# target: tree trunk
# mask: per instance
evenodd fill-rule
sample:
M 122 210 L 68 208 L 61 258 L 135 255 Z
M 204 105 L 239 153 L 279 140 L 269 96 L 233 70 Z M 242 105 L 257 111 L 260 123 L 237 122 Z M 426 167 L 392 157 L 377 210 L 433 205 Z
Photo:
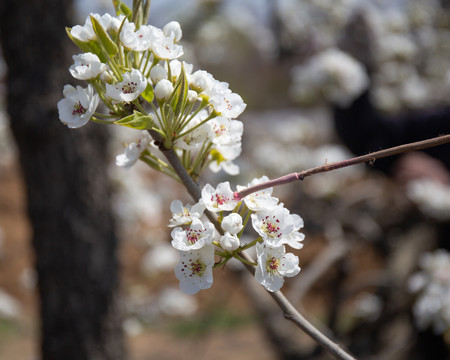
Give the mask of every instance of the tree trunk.
M 79 130 L 71 130 L 61 124 L 58 118 L 56 103 L 62 96 L 63 85 L 70 82 L 68 71 L 73 50 L 64 30 L 64 26 L 71 26 L 72 2 L 55 0 L 0 1 L 0 27 L 3 52 L 8 68 L 7 87 L 8 92 L 7 103 L 13 133 L 18 146 L 21 166 L 27 189 L 28 211 L 33 231 L 32 243 L 34 248 L 40 299 L 42 360 L 104 360 L 124 358 L 123 336 L 117 309 L 118 271 L 117 249 L 118 245 L 110 203 L 110 188 L 107 175 L 107 165 L 108 159 L 106 151 L 107 135 L 104 128 L 90 124 Z

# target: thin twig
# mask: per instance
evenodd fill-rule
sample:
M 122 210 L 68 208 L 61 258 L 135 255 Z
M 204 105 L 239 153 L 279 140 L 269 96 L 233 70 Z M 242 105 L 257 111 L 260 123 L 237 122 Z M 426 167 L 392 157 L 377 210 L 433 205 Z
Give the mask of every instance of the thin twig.
M 445 144 L 450 142 L 450 135 L 445 135 L 434 138 L 407 144 L 394 147 L 353 158 L 339 162 L 330 163 L 303 171 L 289 174 L 245 189 L 234 193 L 235 199 L 241 199 L 250 194 L 264 189 L 289 183 L 301 180 L 308 176 L 350 166 L 357 164 L 369 162 L 372 163 L 377 159 L 396 155 L 410 151 L 414 151 Z
M 287 299 L 281 291 L 270 292 L 269 293 L 283 312 L 285 318 L 290 320 L 311 337 L 327 351 L 335 357 L 335 358 L 343 360 L 355 360 L 352 356 L 345 351 L 337 344 L 332 341 L 322 333 L 303 317 Z M 195 201 L 199 201 L 201 197 L 201 192 L 199 186 L 194 182 L 185 169 L 182 164 L 174 149 L 164 149 L 161 134 L 151 130 L 149 132 L 157 144 L 160 144 L 160 147 L 163 153 L 176 172 L 188 191 Z M 239 254 L 246 260 L 250 262 L 255 262 L 244 251 Z M 254 273 L 254 267 L 249 265 L 245 265 L 250 272 Z

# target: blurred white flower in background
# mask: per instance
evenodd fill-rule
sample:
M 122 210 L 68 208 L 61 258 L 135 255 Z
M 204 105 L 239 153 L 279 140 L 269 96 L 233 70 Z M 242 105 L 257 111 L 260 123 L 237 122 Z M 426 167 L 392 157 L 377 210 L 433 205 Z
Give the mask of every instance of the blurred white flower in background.
M 410 278 L 409 283 L 409 290 L 418 294 L 413 310 L 417 326 L 421 329 L 432 327 L 435 333 L 440 334 L 450 329 L 450 253 L 443 249 L 439 249 L 431 253 L 423 254 L 419 261 L 421 270 Z
M 427 216 L 440 220 L 450 220 L 450 186 L 441 183 L 430 179 L 420 179 L 411 181 L 407 185 L 407 194 L 410 199 L 417 204 L 420 210 Z
M 2 289 L 0 287 L 0 319 L 13 319 L 19 317 L 21 311 L 21 307 L 18 301 L 11 295 Z
M 294 67 L 292 72 L 293 78 L 293 85 L 291 89 L 291 93 L 293 98 L 301 102 L 312 100 L 313 102 L 318 99 L 342 106 L 347 106 L 367 88 L 369 84 L 369 79 L 363 67 L 359 62 L 340 50 L 335 48 L 330 48 L 312 57 L 304 64 Z

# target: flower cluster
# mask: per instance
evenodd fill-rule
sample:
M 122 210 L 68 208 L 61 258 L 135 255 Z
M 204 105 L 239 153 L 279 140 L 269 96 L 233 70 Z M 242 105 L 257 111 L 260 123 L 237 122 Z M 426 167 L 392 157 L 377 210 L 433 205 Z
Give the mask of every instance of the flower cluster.
M 422 329 L 432 326 L 435 332 L 440 334 L 450 330 L 450 253 L 442 248 L 432 253 L 426 253 L 420 258 L 421 271 L 415 274 L 410 278 L 409 287 L 411 291 L 419 294 L 413 309 L 416 322 L 419 328 Z
M 284 283 L 284 277 L 291 277 L 297 275 L 300 270 L 298 257 L 291 253 L 286 253 L 285 244 L 297 249 L 302 249 L 304 236 L 299 230 L 303 227 L 303 220 L 299 215 L 291 214 L 278 199 L 272 196 L 272 188 L 263 190 L 250 194 L 241 201 L 237 199 L 228 182 L 222 182 L 215 188 L 208 184 L 203 187 L 201 200 L 195 205 L 184 205 L 178 200 L 173 201 L 171 206 L 172 216 L 169 226 L 174 227 L 171 234 L 172 238 L 172 246 L 180 252 L 180 259 L 175 270 L 176 276 L 179 280 L 182 291 L 188 294 L 194 294 L 200 290 L 210 288 L 213 282 L 212 269 L 216 266 L 221 266 L 232 258 L 247 262 L 239 255 L 240 251 L 256 246 L 257 264 L 256 262 L 255 279 L 270 291 L 278 291 Z M 250 220 L 253 228 L 259 236 L 252 243 L 244 243 L 241 238 L 245 228 Z M 221 229 L 220 234 L 204 215 L 205 209 L 218 215 Z M 265 176 L 254 180 L 247 186 L 252 186 L 267 181 Z M 215 264 L 215 255 L 222 259 Z M 238 186 L 237 191 L 243 190 L 245 187 Z
M 163 149 L 175 149 L 189 173 L 195 178 L 208 166 L 214 172 L 223 170 L 232 175 L 239 173 L 239 167 L 232 162 L 241 154 L 242 123 L 235 119 L 243 112 L 246 106 L 241 97 L 229 89 L 228 83 L 218 81 L 209 73 L 203 70 L 193 71 L 193 65 L 178 59 L 184 54 L 181 43 L 182 31 L 179 22 L 171 21 L 161 29 L 153 26 L 135 23 L 130 10 L 116 16 L 90 14 L 83 26 L 77 25 L 67 30 L 69 37 L 84 52 L 73 56 L 74 63 L 68 69 L 74 78 L 88 82 L 88 87 L 65 85 L 64 98 L 58 102 L 59 119 L 70 128 L 79 128 L 91 120 L 95 122 L 121 125 L 141 131 L 140 139 L 128 145 L 124 153 L 116 158 L 116 165 L 130 168 L 139 158 L 157 170 L 176 178 L 175 171 L 158 156 L 148 132 L 159 135 L 158 146 Z M 101 100 L 107 109 L 107 113 L 96 112 Z

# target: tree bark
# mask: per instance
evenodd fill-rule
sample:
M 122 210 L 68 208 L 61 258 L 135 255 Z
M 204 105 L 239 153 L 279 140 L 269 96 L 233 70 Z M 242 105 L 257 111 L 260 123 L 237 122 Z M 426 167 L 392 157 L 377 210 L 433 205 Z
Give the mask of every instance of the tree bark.
M 106 152 L 107 134 L 103 127 L 91 124 L 82 129 L 74 131 L 63 126 L 58 119 L 56 104 L 61 97 L 64 84 L 69 83 L 68 66 L 72 63 L 70 56 L 74 51 L 64 31 L 64 26 L 71 26 L 72 2 L 55 0 L 0 1 L 0 26 L 3 54 L 8 67 L 7 86 L 7 104 L 12 129 L 19 151 L 20 162 L 26 185 L 28 212 L 33 232 L 32 244 L 34 249 L 40 299 L 42 360 L 115 360 L 124 358 L 123 337 L 118 309 L 118 267 L 117 250 L 118 244 L 110 202 L 110 188 L 107 175 L 108 156 Z

